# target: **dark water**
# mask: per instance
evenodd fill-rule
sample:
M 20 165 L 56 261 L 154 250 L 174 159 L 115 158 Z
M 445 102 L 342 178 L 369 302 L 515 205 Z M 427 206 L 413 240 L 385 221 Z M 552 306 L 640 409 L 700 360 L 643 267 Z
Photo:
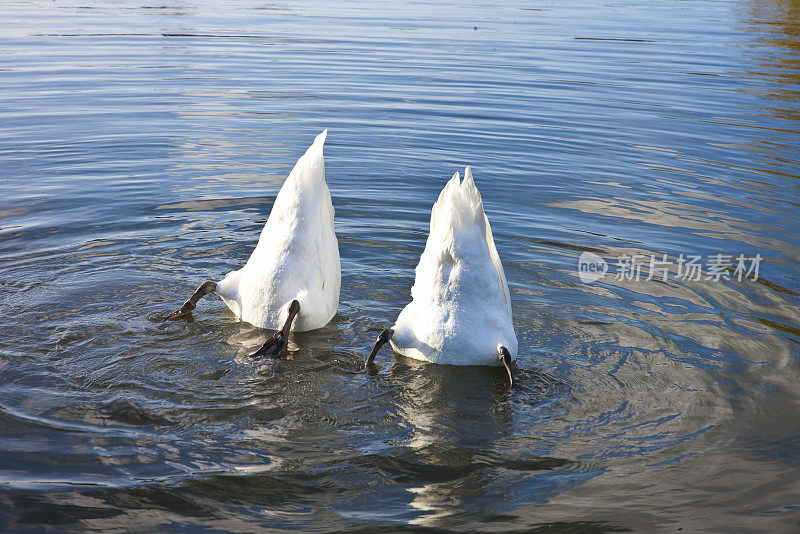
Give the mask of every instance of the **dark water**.
M 0 4 L 0 529 L 195 531 L 408 531 L 413 530 L 575 532 L 776 532 L 800 529 L 800 171 L 800 2 L 788 1 L 392 3 L 122 2 L 36 0 Z M 383 352 L 375 374 L 361 373 L 361 362 L 378 331 L 392 322 L 409 297 L 414 267 L 425 242 L 430 206 L 453 171 L 472 164 L 509 282 L 520 349 L 517 390 L 508 392 L 500 369 L 423 365 Z M 246 261 L 287 171 L 317 133 L 328 127 L 327 173 L 335 207 L 343 276 L 339 314 L 325 329 L 294 335 L 287 359 L 276 366 L 255 367 L 245 359 L 270 333 L 236 321 L 218 298 L 206 298 L 188 322 L 158 323 L 203 280 L 220 278 Z M 758 277 L 680 280 L 676 266 L 679 255 L 761 257 Z M 668 279 L 617 279 L 617 259 L 634 254 L 670 261 Z M 584 285 L 577 276 L 578 256 L 588 250 L 608 260 L 611 272 L 598 282 Z

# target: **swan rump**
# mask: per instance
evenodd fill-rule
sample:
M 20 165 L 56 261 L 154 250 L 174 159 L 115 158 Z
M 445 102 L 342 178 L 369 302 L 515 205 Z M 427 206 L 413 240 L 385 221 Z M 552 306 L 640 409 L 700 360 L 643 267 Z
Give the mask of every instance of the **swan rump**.
M 498 355 L 499 346 L 507 347 L 512 359 L 516 358 L 518 345 L 513 326 L 510 297 L 502 265 L 495 246 L 489 222 L 484 212 L 482 200 L 473 180 L 471 169 L 466 167 L 463 182 L 457 172 L 444 188 L 432 209 L 429 236 L 417 267 L 415 281 L 411 291 L 412 300 L 399 315 L 390 341 L 395 351 L 408 357 L 436 363 L 463 365 L 501 365 Z
M 216 291 L 232 311 L 242 320 L 263 328 L 279 330 L 287 318 L 290 303 L 296 299 L 300 305 L 300 312 L 292 326 L 292 331 L 307 331 L 325 326 L 337 312 L 341 281 L 339 250 L 334 230 L 334 211 L 329 190 L 325 180 L 323 147 L 327 132 L 327 129 L 317 136 L 312 145 L 297 162 L 279 192 L 259 240 L 248 261 L 241 269 L 231 272 L 217 284 Z

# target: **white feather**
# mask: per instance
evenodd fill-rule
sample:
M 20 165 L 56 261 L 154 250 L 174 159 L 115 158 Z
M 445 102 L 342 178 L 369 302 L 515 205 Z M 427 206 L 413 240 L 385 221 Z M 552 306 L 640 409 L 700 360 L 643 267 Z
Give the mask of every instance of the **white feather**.
M 292 326 L 292 331 L 307 331 L 325 326 L 337 312 L 341 281 L 339 250 L 334 230 L 334 211 L 329 190 L 325 181 L 323 146 L 327 134 L 327 129 L 317 136 L 313 144 L 297 162 L 278 194 L 269 217 L 261 233 L 258 243 L 244 267 L 230 273 L 217 284 L 216 291 L 232 311 L 242 320 L 263 328 L 276 330 L 281 328 L 286 318 L 289 304 L 295 299 L 300 302 L 300 312 Z
M 482 200 L 473 180 L 471 170 L 468 166 L 462 183 L 457 172 L 443 189 L 432 209 L 429 236 L 417 267 L 415 281 L 411 291 L 412 301 L 402 310 L 396 322 L 391 343 L 395 351 L 411 358 L 438 363 L 462 365 L 500 365 L 498 347 L 507 347 L 512 359 L 516 358 L 518 345 L 514 330 L 508 289 L 502 266 L 494 242 L 489 222 L 483 210 Z

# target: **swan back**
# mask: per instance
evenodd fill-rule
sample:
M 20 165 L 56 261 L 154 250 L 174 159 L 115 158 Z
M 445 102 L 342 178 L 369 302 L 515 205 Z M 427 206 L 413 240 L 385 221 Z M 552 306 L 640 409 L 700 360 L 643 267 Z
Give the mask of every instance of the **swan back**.
M 412 300 L 401 312 L 394 327 L 394 335 L 391 341 L 395 350 L 403 355 L 432 362 L 466 365 L 499 365 L 498 346 L 505 346 L 515 359 L 517 351 L 517 341 L 514 333 L 509 293 L 502 265 L 495 246 L 489 221 L 484 212 L 482 200 L 472 176 L 471 169 L 467 166 L 463 182 L 457 172 L 443 189 L 432 209 L 429 236 L 417 267 L 415 281 L 411 291 Z
M 329 190 L 325 180 L 323 147 L 327 132 L 326 130 L 317 136 L 313 144 L 297 162 L 279 192 L 257 244 L 245 266 L 228 274 L 217 286 L 217 292 L 233 312 L 242 320 L 263 328 L 280 329 L 285 321 L 289 303 L 296 298 L 300 304 L 300 312 L 292 326 L 293 331 L 312 330 L 326 325 L 337 312 L 341 278 L 338 244 L 334 231 L 334 211 Z

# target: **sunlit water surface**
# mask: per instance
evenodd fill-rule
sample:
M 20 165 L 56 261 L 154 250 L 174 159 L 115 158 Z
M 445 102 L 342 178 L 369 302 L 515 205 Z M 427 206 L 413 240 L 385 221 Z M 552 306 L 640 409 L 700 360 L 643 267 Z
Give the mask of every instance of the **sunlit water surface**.
M 582 2 L 382 3 L 38 0 L 0 4 L 0 529 L 251 531 L 260 528 L 336 531 L 414 530 L 592 532 L 633 531 L 794 531 L 800 519 L 800 275 L 799 88 L 800 4 L 794 1 Z M 425 365 L 383 352 L 372 374 L 361 371 L 362 361 L 379 330 L 391 324 L 409 297 L 416 262 L 425 244 L 430 207 L 451 173 L 471 163 L 509 283 L 520 352 L 516 367 L 518 388 L 509 392 L 501 369 Z M 340 312 L 325 329 L 294 335 L 285 361 L 255 366 L 247 358 L 271 333 L 237 321 L 217 297 L 206 297 L 188 321 L 160 323 L 201 281 L 220 278 L 246 261 L 292 164 L 322 128 L 330 128 L 325 153 L 342 261 Z M 761 257 L 758 278 L 681 280 L 676 266 L 680 255 Z M 667 277 L 619 279 L 618 259 L 632 253 L 669 262 Z M 578 256 L 587 250 L 607 259 L 610 273 L 591 285 L 578 279 Z

